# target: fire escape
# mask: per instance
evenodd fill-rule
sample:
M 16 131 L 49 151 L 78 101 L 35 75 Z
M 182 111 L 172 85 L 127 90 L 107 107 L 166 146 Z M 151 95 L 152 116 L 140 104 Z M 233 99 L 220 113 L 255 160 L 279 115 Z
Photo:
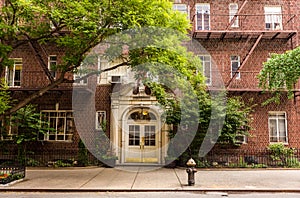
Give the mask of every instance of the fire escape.
M 233 82 L 237 82 L 236 78 L 240 71 L 242 72 L 249 59 L 253 54 L 259 43 L 263 40 L 272 42 L 278 39 L 287 42 L 291 42 L 291 48 L 298 46 L 298 34 L 297 30 L 294 26 L 293 22 L 296 15 L 292 14 L 274 14 L 281 20 L 281 24 L 276 25 L 276 23 L 267 23 L 266 14 L 264 13 L 258 14 L 253 14 L 245 9 L 246 5 L 251 6 L 251 1 L 245 0 L 236 10 L 235 14 L 231 15 L 231 21 L 229 22 L 229 16 L 221 15 L 218 16 L 219 13 L 210 13 L 210 8 L 206 11 L 201 11 L 203 20 L 209 20 L 209 24 L 208 27 L 200 27 L 196 25 L 197 22 L 198 12 L 195 4 L 190 9 L 194 9 L 196 14 L 192 17 L 193 26 L 192 37 L 195 39 L 205 41 L 212 39 L 219 40 L 220 42 L 228 40 L 234 40 L 242 42 L 245 42 L 246 49 L 240 49 L 246 51 L 244 57 L 240 57 L 240 65 L 234 73 L 232 74 L 230 79 L 224 82 L 227 90 L 238 91 L 246 90 L 242 87 L 232 87 Z M 220 20 L 224 21 L 226 17 L 228 23 L 221 28 L 212 24 L 216 21 Z M 250 90 L 259 90 L 257 86 Z M 253 25 L 248 25 L 252 23 Z M 210 19 L 214 18 L 214 20 Z

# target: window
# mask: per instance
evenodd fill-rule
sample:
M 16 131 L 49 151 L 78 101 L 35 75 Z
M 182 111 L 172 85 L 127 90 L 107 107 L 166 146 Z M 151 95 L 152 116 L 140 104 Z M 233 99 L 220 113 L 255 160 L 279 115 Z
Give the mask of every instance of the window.
M 115 84 L 122 83 L 122 80 L 120 75 L 112 75 L 111 78 L 111 83 L 117 83 Z
M 270 141 L 271 143 L 276 142 L 281 142 L 286 143 L 288 142 L 287 135 L 287 128 L 286 113 L 284 112 L 269 112 L 269 116 L 268 114 L 269 120 L 269 127 Z
M 229 6 L 229 21 L 230 23 L 233 18 L 234 18 L 235 14 L 237 14 L 238 10 L 238 4 L 234 3 L 230 3 Z M 231 27 L 239 27 L 238 17 L 236 17 L 233 24 L 232 23 Z
M 265 12 L 265 26 L 267 30 L 282 30 L 282 14 L 281 7 L 279 6 L 276 6 L 272 7 L 266 7 L 264 8 Z
M 75 131 L 75 126 L 74 122 L 73 113 L 72 111 L 42 111 L 41 114 L 41 119 L 47 122 L 49 125 L 44 127 L 46 128 L 46 127 L 50 128 L 46 134 L 39 134 L 39 140 L 52 141 L 71 141 L 73 135 Z
M 156 141 L 155 126 L 151 125 L 150 126 L 146 125 L 145 127 L 145 131 L 144 134 L 145 132 L 144 136 L 145 135 L 144 139 L 145 137 L 145 143 L 144 141 L 145 146 L 155 146 L 156 144 L 155 139 Z
M 207 3 L 203 4 L 196 4 L 196 30 L 210 30 L 210 4 L 206 4 Z
M 129 145 L 132 146 L 139 146 L 140 144 L 140 125 L 129 125 Z
M 247 136 L 245 135 L 238 134 L 235 139 L 236 139 L 236 143 L 242 144 L 246 144 L 247 142 Z
M 97 130 L 101 130 L 105 131 L 106 129 L 106 111 L 97 111 L 96 114 L 96 128 Z
M 201 61 L 202 61 L 203 71 L 203 73 L 206 78 L 206 83 L 207 85 L 211 85 L 211 80 L 212 82 L 211 76 L 212 78 L 211 73 L 211 56 L 209 55 L 201 55 L 199 56 Z
M 57 56 L 55 55 L 50 55 L 48 58 L 48 68 L 50 72 L 54 79 L 55 77 L 56 79 L 56 71 L 57 67 L 56 69 L 57 63 Z
M 12 125 L 11 121 L 11 117 L 6 118 L 8 119 L 5 118 L 2 122 L 0 120 L 0 133 L 1 137 L 0 139 L 3 140 L 12 140 L 14 136 L 18 134 L 18 126 L 14 125 Z
M 85 72 L 83 64 L 81 64 L 78 69 L 77 73 L 74 73 L 73 77 L 74 79 L 74 84 L 77 85 L 86 85 L 88 80 L 87 78 L 82 78 L 87 75 L 86 70 Z M 82 80 L 79 80 L 80 79 Z
M 110 64 L 109 66 L 109 62 L 102 57 L 99 57 L 98 60 L 98 71 L 99 71 L 109 68 Z M 103 72 L 102 74 L 102 71 L 100 75 L 98 75 L 97 83 L 98 82 L 99 84 L 103 84 L 107 83 L 108 76 L 108 72 Z
M 173 4 L 173 10 L 176 10 L 187 15 L 188 18 L 188 12 L 187 5 L 185 4 Z
M 236 72 L 240 66 L 240 57 L 235 55 L 231 56 L 230 55 L 231 65 L 231 78 L 235 75 L 236 77 L 236 79 L 240 79 L 240 72 L 237 72 L 237 74 L 235 74 Z
M 15 58 L 17 59 L 13 59 L 13 65 L 10 67 L 6 67 L 6 76 L 5 74 L 6 81 L 8 85 L 8 86 L 12 87 L 16 87 L 21 86 L 22 68 L 22 58 Z

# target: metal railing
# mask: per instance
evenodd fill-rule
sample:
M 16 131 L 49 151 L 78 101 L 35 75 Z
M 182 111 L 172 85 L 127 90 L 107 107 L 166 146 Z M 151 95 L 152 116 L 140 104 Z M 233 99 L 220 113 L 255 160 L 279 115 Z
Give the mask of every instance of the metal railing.
M 292 154 L 284 154 L 276 155 L 269 150 L 255 150 L 251 151 L 247 150 L 236 150 L 216 151 L 212 151 L 208 153 L 205 157 L 196 159 L 198 167 L 213 167 L 244 168 L 248 167 L 255 168 L 277 167 L 296 168 L 300 168 L 300 150 L 296 148 Z
M 256 168 L 275 167 L 300 168 L 300 149 L 295 149 L 293 154 L 282 154 L 275 157 L 273 153 L 267 149 L 263 150 L 253 150 L 228 149 L 224 150 L 211 151 L 204 157 L 200 158 L 194 157 L 197 163 L 197 167 L 203 167 L 216 168 L 220 167 L 237 168 L 243 168 L 247 167 Z M 28 152 L 25 157 L 26 166 L 55 166 L 55 162 L 57 166 L 77 166 L 80 159 L 78 150 L 47 150 L 49 151 Z M 0 163 L 2 162 L 18 159 L 18 156 L 16 152 L 0 152 Z M 88 151 L 86 158 L 87 161 L 86 166 L 93 165 L 102 165 L 104 164 L 90 153 Z M 180 165 L 184 166 L 186 164 L 184 162 Z

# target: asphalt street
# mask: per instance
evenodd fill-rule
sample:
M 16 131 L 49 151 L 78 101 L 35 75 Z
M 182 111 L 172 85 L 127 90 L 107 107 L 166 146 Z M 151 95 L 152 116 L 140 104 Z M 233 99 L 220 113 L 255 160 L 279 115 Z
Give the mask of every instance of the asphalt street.
M 232 198 L 299 198 L 300 194 L 290 193 L 258 193 L 236 194 L 231 194 L 216 192 L 211 192 L 206 194 L 189 192 L 100 192 L 86 193 L 88 192 L 82 193 L 37 193 L 29 192 L 31 193 L 25 192 L 9 192 L 7 193 L 1 193 L 1 198 L 171 198 L 169 197 L 176 198 L 223 198 L 227 197 Z

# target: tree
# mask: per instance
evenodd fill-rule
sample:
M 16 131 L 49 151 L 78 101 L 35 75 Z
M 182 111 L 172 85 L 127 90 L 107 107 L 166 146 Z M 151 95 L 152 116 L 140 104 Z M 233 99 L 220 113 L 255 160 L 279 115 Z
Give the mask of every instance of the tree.
M 76 1 L 60 0 L 7 0 L 2 8 L 0 22 L 1 31 L 0 36 L 0 70 L 3 74 L 5 67 L 12 64 L 10 57 L 13 51 L 22 46 L 29 46 L 37 58 L 41 67 L 48 78 L 48 85 L 41 88 L 36 92 L 15 104 L 10 108 L 6 110 L 6 114 L 12 114 L 53 88 L 63 83 L 73 83 L 74 81 L 67 78 L 69 74 L 80 72 L 79 68 L 83 62 L 90 58 L 93 59 L 93 49 L 101 43 L 105 50 L 105 55 L 108 60 L 120 60 L 119 64 L 108 69 L 86 73 L 85 78 L 92 74 L 104 72 L 126 65 L 136 73 L 136 80 L 149 87 L 166 113 L 167 122 L 178 126 L 177 134 L 181 140 L 191 141 L 198 130 L 199 123 L 203 126 L 207 125 L 212 116 L 212 97 L 207 91 L 201 65 L 200 59 L 186 49 L 183 43 L 188 43 L 188 31 L 190 27 L 186 15 L 173 11 L 171 2 L 167 0 L 101 0 L 80 0 Z M 46 61 L 43 57 L 41 46 L 51 43 L 56 45 L 64 50 L 63 62 L 52 69 L 58 71 L 62 74 L 54 79 L 49 70 Z
M 9 125 L 16 130 L 17 130 L 17 132 L 13 137 L 13 141 L 17 144 L 18 148 L 18 155 L 19 161 L 23 163 L 26 162 L 27 143 L 33 141 L 37 140 L 39 134 L 45 134 L 49 130 L 55 130 L 51 128 L 50 128 L 48 122 L 41 119 L 41 115 L 40 114 L 36 109 L 34 105 L 29 104 L 24 107 L 21 108 L 15 112 L 8 118 L 10 123 Z
M 13 50 L 24 45 L 29 45 L 39 61 L 41 67 L 48 78 L 49 82 L 47 86 L 41 88 L 35 93 L 16 104 L 5 113 L 11 114 L 58 85 L 64 82 L 70 82 L 66 77 L 69 73 L 75 73 L 88 52 L 95 46 L 116 33 L 126 30 L 144 27 L 159 27 L 170 28 L 186 34 L 189 27 L 186 17 L 173 11 L 170 2 L 166 0 L 130 0 L 126 1 L 118 0 L 91 1 L 85 0 L 72 1 L 62 0 L 7 0 L 3 6 L 1 12 L 0 25 L 1 29 L 0 38 L 0 73 L 4 71 L 5 67 L 11 64 L 10 56 Z M 54 79 L 49 70 L 46 61 L 43 57 L 43 53 L 39 46 L 48 43 L 53 43 L 65 50 L 63 62 L 54 69 L 61 72 L 60 78 Z M 136 62 L 129 59 L 123 59 L 122 65 L 134 66 Z
M 37 139 L 39 133 L 44 133 L 48 130 L 55 130 L 48 127 L 49 123 L 45 122 L 46 121 L 41 120 L 40 113 L 36 111 L 36 109 L 33 105 L 29 104 L 19 109 L 15 112 L 8 116 L 3 116 L 1 122 L 0 128 L 1 133 L 0 134 L 2 138 L 8 135 L 8 130 L 17 131 L 17 133 L 12 136 L 13 141 L 18 145 L 18 157 L 20 162 L 24 163 L 26 152 L 26 146 L 27 142 L 33 141 Z M 5 82 L 2 81 L 1 85 L 0 94 L 0 111 L 2 115 L 6 109 L 9 109 L 13 101 L 11 97 L 9 92 L 7 91 L 8 87 Z M 6 128 L 10 125 L 10 129 Z
M 271 99 L 266 102 L 271 102 L 273 101 L 278 103 L 280 101 L 280 97 L 283 91 L 287 90 L 288 96 L 289 98 L 293 97 L 294 90 L 295 88 L 295 84 L 299 81 L 300 73 L 300 47 L 285 52 L 281 54 L 271 54 L 271 58 L 263 64 L 263 68 L 258 76 L 259 80 L 259 86 L 265 90 L 271 91 L 275 95 Z

